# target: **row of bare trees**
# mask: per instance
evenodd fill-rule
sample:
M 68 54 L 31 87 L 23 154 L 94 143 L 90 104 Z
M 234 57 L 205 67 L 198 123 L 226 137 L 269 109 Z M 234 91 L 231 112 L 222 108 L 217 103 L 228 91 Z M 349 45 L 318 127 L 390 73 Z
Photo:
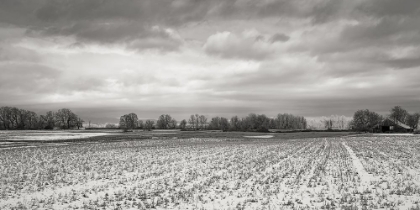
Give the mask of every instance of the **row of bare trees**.
M 252 131 L 265 132 L 271 129 L 296 130 L 301 130 L 306 129 L 307 125 L 306 119 L 304 117 L 291 115 L 292 114 L 279 114 L 274 118 L 270 118 L 263 114 L 260 115 L 252 113 L 247 116 L 240 118 L 238 116 L 234 116 L 229 120 L 223 117 L 216 117 L 212 118 L 209 125 L 209 129 L 218 129 L 226 131 Z
M 189 124 L 191 129 L 197 130 L 202 129 L 207 129 L 207 119 L 204 115 L 200 115 L 196 114 L 195 115 L 191 115 L 188 121 L 188 125 Z
M 161 129 L 172 129 L 176 128 L 177 124 L 177 121 L 168 114 L 164 114 L 160 115 L 156 123 L 157 127 Z
M 168 114 L 164 114 L 159 117 L 155 125 L 153 120 L 147 120 L 144 124 L 142 120 L 138 120 L 137 114 L 131 113 L 130 114 L 124 115 L 120 117 L 119 127 L 126 130 L 133 129 L 141 129 L 150 130 L 154 128 L 165 129 L 173 129 L 175 128 L 193 130 L 207 130 L 240 131 L 258 131 L 263 132 L 269 129 L 282 129 L 295 130 L 299 129 L 301 130 L 306 129 L 307 125 L 306 119 L 304 117 L 296 116 L 289 114 L 279 114 L 274 118 L 270 118 L 265 115 L 260 115 L 252 113 L 245 117 L 239 118 L 237 115 L 229 119 L 222 117 L 213 117 L 209 122 L 206 116 L 197 114 L 191 115 L 187 122 L 185 119 L 178 122 Z
M 150 120 L 146 120 L 144 123 L 142 120 L 138 120 L 138 118 L 136 114 L 134 113 L 129 113 L 131 114 L 127 114 L 120 117 L 119 128 L 120 128 L 126 131 L 132 129 L 141 129 L 150 130 L 154 128 L 154 121 Z M 114 126 L 110 126 L 113 124 L 109 124 L 105 127 L 110 128 L 114 128 Z
M 344 130 L 349 129 L 349 124 L 351 120 L 351 117 L 350 119 L 344 116 L 332 115 L 330 117 L 326 117 L 322 120 L 323 128 L 327 129 L 328 130 Z
M 176 120 L 168 114 L 163 114 L 159 116 L 156 122 L 152 120 L 146 120 L 145 122 L 142 120 L 138 120 L 136 113 L 130 113 L 120 117 L 119 128 L 126 130 L 135 129 L 140 129 L 149 130 L 157 128 L 160 129 L 176 129 L 174 128 L 185 129 L 190 128 L 195 130 L 202 129 L 207 129 L 207 118 L 203 115 L 192 115 L 188 122 L 185 119 L 179 122 L 179 125 Z M 116 128 L 111 123 L 106 127 L 111 128 Z
M 50 129 L 59 128 L 64 129 L 79 128 L 83 127 L 83 123 L 84 121 L 69 109 L 66 108 L 60 109 L 56 112 L 50 111 L 43 115 L 37 115 L 35 112 L 17 108 L 5 106 L 6 107 L 0 107 L 0 129 L 5 130 L 25 130 L 46 129 Z

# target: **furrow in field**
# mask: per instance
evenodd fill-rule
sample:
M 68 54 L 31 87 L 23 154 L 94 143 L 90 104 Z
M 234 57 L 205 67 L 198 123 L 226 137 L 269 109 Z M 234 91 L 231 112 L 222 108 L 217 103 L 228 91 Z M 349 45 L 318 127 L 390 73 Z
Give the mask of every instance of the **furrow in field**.
M 372 175 L 366 172 L 366 171 L 363 166 L 363 165 L 352 149 L 344 142 L 342 142 L 343 145 L 346 149 L 350 156 L 353 161 L 353 165 L 358 173 L 359 177 L 360 175 L 361 183 L 361 189 L 359 190 L 363 190 L 365 189 L 369 186 L 371 181 L 377 181 L 377 178 L 376 178 Z

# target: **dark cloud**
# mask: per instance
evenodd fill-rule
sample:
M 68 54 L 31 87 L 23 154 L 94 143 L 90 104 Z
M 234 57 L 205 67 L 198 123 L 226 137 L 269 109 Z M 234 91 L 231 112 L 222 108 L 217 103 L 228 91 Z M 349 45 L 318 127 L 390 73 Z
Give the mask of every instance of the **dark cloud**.
M 183 23 L 181 21 L 190 19 L 187 10 L 191 5 L 173 7 L 169 2 L 155 1 L 105 1 L 99 0 L 85 1 L 81 0 L 73 1 L 34 1 L 27 4 L 23 1 L 0 1 L 0 22 L 27 29 L 28 35 L 41 37 L 46 36 L 71 36 L 76 38 L 80 43 L 87 42 L 94 42 L 102 44 L 122 44 L 137 48 L 142 47 L 148 49 L 152 48 L 174 50 L 182 43 L 175 39 L 166 32 L 165 28 L 176 26 Z M 160 26 L 160 31 L 155 28 Z M 158 42 L 162 41 L 162 47 Z
M 415 0 L 400 2 L 390 0 L 382 1 L 358 1 L 352 2 L 340 0 L 306 1 L 289 1 L 283 0 L 269 1 L 225 0 L 206 1 L 184 0 L 169 1 L 159 0 L 146 0 L 142 1 L 124 0 L 117 1 L 105 0 L 46 1 L 42 0 L 27 1 L 17 0 L 5 0 L 0 2 L 0 22 L 6 23 L 38 32 L 44 35 L 57 36 L 74 36 L 82 41 L 96 41 L 102 43 L 114 43 L 138 40 L 149 37 L 158 37 L 162 39 L 171 39 L 164 33 L 152 30 L 153 26 L 176 28 L 191 22 L 198 22 L 207 20 L 224 18 L 229 19 L 257 19 L 269 17 L 285 17 L 299 19 L 311 19 L 314 25 L 343 19 L 361 21 L 361 25 L 351 27 L 343 32 L 343 38 L 348 39 L 365 39 L 383 37 L 404 30 L 412 30 L 418 28 L 418 20 L 420 4 Z M 362 24 L 370 18 L 381 18 L 379 24 L 373 25 Z M 287 36 L 278 35 L 276 40 L 287 41 Z M 405 17 L 412 17 L 412 20 L 405 20 Z M 151 44 L 145 46 L 150 48 Z M 403 23 L 409 21 L 413 23 Z
M 271 42 L 285 42 L 289 40 L 290 38 L 290 37 L 284 34 L 278 33 L 277 33 L 273 35 L 272 36 L 270 39 Z
M 391 16 L 416 16 L 420 15 L 420 2 L 416 0 L 392 1 L 394 0 L 371 0 L 367 1 L 364 1 L 363 4 L 358 5 L 357 9 L 365 14 L 378 17 Z
M 387 60 L 384 62 L 390 66 L 401 69 L 408 68 L 419 67 L 420 65 L 420 57 L 416 57 L 418 58 L 409 58 L 393 59 Z
M 410 40 L 406 40 L 406 35 L 414 34 L 416 36 L 420 36 L 420 17 L 415 18 L 405 17 L 384 17 L 378 20 L 370 21 L 363 22 L 357 25 L 348 27 L 342 31 L 341 36 L 348 43 L 356 43 L 367 44 L 370 46 L 377 44 L 385 45 L 390 44 L 413 44 Z

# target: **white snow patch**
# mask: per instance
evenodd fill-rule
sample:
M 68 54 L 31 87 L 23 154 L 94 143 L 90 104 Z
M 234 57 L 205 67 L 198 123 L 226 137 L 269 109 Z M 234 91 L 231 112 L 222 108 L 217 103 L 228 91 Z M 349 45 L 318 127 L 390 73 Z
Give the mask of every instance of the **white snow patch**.
M 380 133 L 376 134 L 372 134 L 375 136 L 414 136 L 414 134 L 412 133 Z
M 272 138 L 275 136 L 271 135 L 261 135 L 257 136 L 242 136 L 245 138 Z
M 110 135 L 107 133 L 76 133 L 59 132 L 55 133 L 40 133 L 42 134 L 34 133 L 26 134 L 10 136 L 4 136 L 5 140 L 15 141 L 24 140 L 56 140 L 77 139 L 81 139 L 93 137 L 97 136 Z

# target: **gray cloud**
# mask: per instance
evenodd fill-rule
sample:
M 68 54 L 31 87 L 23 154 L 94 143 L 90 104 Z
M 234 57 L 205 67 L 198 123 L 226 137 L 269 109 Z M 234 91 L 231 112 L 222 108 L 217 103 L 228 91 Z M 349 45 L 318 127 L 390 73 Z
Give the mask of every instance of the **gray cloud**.
M 27 29 L 28 35 L 37 37 L 52 36 L 71 36 L 76 38 L 80 42 L 94 42 L 102 44 L 124 44 L 141 51 L 140 46 L 148 49 L 152 48 L 174 50 L 182 43 L 167 33 L 164 29 L 181 24 L 183 19 L 189 19 L 185 12 L 190 6 L 179 7 L 174 10 L 175 15 L 171 16 L 172 6 L 166 2 L 150 1 L 102 1 L 97 0 L 87 1 L 80 0 L 71 2 L 59 1 L 34 1 L 29 3 L 22 1 L 12 1 L 0 1 L 0 22 Z M 162 28 L 156 31 L 156 26 Z M 162 46 L 158 43 L 163 42 Z
M 7 44 L 0 44 L 0 62 L 3 61 L 9 61 L 18 60 L 21 62 L 37 62 L 41 60 L 41 57 L 34 51 L 30 49 L 26 49 L 21 47 L 13 47 Z
M 278 33 L 277 33 L 273 35 L 272 36 L 270 39 L 271 42 L 285 42 L 289 40 L 290 38 L 290 37 L 284 34 Z
M 271 56 L 274 51 L 272 47 L 270 42 L 266 42 L 260 35 L 250 33 L 250 34 L 245 33 L 238 35 L 228 32 L 221 32 L 209 36 L 203 48 L 207 54 L 220 56 L 226 58 L 237 58 L 257 60 L 262 60 Z
M 0 63 L 0 71 L 2 76 L 0 78 L 0 87 L 2 92 L 6 92 L 11 94 L 22 93 L 26 94 L 31 93 L 43 93 L 55 91 L 54 87 L 57 83 L 57 78 L 60 76 L 61 72 L 55 69 L 46 66 L 33 64 L 5 63 Z
M 54 104 L 69 103 L 82 110 L 95 108 L 119 115 L 129 110 L 157 114 L 162 111 L 173 110 L 180 119 L 186 112 L 233 113 L 264 112 L 268 114 L 279 112 L 290 112 L 310 116 L 338 114 L 351 115 L 357 108 L 366 108 L 385 113 L 391 106 L 399 104 L 414 112 L 419 106 L 420 54 L 420 1 L 370 0 L 351 1 L 335 0 L 305 1 L 273 0 L 216 0 L 208 1 L 186 0 L 146 0 L 142 1 L 126 0 L 76 0 L 72 1 L 22 0 L 2 0 L 0 5 L 0 95 L 3 101 L 40 104 L 40 98 L 46 103 Z M 168 103 L 179 104 L 179 107 L 169 107 Z M 106 120 L 112 119 L 111 114 L 106 116 Z M 99 120 L 99 116 L 87 116 Z
M 385 0 L 373 0 L 369 1 L 365 1 L 361 4 L 357 6 L 357 10 L 370 15 L 378 17 L 391 16 L 419 16 L 420 14 L 419 7 L 420 9 L 420 2 L 415 0 L 406 0 L 402 2 L 401 1 Z
M 400 69 L 408 68 L 419 67 L 420 65 L 420 57 L 416 57 L 418 58 L 411 58 L 393 59 L 387 60 L 384 62 L 390 66 L 397 68 L 402 68 Z
M 341 37 L 348 42 L 364 44 L 369 44 L 369 46 L 376 44 L 380 45 L 401 44 L 407 45 L 414 44 L 412 39 L 410 35 L 414 35 L 417 39 L 420 34 L 420 17 L 413 18 L 409 16 L 404 17 L 384 17 L 378 20 L 362 22 L 363 23 L 353 26 L 351 26 L 342 31 Z
M 35 0 L 30 2 L 19 0 L 5 0 L 0 3 L 0 21 L 47 35 L 56 36 L 74 36 L 82 41 L 96 41 L 102 43 L 114 43 L 138 40 L 149 37 L 158 37 L 162 39 L 171 39 L 165 33 L 153 31 L 152 27 L 156 25 L 163 27 L 179 27 L 187 23 L 205 21 L 222 17 L 226 19 L 241 19 L 254 18 L 258 19 L 270 17 L 283 17 L 299 19 L 311 19 L 313 24 L 322 24 L 326 22 L 341 20 L 351 20 L 362 21 L 361 25 L 351 27 L 343 31 L 343 38 L 352 40 L 357 39 L 365 39 L 383 37 L 404 30 L 417 31 L 420 4 L 415 0 L 396 2 L 391 0 L 381 1 L 356 1 L 352 2 L 339 0 L 325 0 L 318 2 L 277 0 L 273 1 L 259 1 L 237 0 L 223 1 L 219 0 L 209 1 L 178 0 L 170 2 L 158 0 L 135 1 L 127 0 L 116 1 L 102 0 L 51 1 Z M 367 25 L 362 23 L 373 18 L 379 18 L 381 23 L 374 25 Z M 278 35 L 279 40 L 287 41 L 287 37 Z M 154 44 L 145 44 L 146 49 Z M 409 16 L 413 20 L 405 20 Z

